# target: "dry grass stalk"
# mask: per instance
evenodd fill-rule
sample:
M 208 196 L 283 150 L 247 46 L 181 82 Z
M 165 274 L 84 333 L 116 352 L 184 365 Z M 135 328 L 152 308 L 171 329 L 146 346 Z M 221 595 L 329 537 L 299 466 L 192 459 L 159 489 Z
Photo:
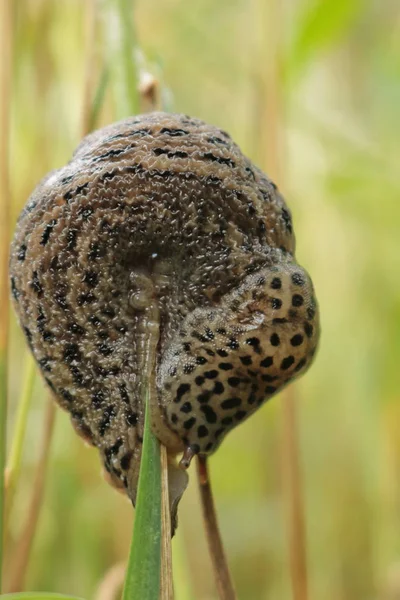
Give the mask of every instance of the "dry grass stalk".
M 21 392 L 20 395 L 12 438 L 10 446 L 9 455 L 5 476 L 6 503 L 5 510 L 6 533 L 10 518 L 15 494 L 18 484 L 22 463 L 23 445 L 25 438 L 28 416 L 37 367 L 33 357 L 29 352 L 26 357 L 26 363 Z
M 2 576 L 4 525 L 4 470 L 6 450 L 7 396 L 8 339 L 9 335 L 9 297 L 8 274 L 8 253 L 11 198 L 9 162 L 10 127 L 11 83 L 12 48 L 12 4 L 7 0 L 0 0 L 0 154 L 0 295 L 0 594 L 2 590 Z
M 32 494 L 27 511 L 27 518 L 19 539 L 15 547 L 14 554 L 11 560 L 10 573 L 10 578 L 8 584 L 8 593 L 23 591 L 25 577 L 29 561 L 32 546 L 42 504 L 50 446 L 54 427 L 56 405 L 53 399 L 49 397 L 45 414 L 44 428 L 43 433 L 39 460 L 36 469 Z
M 98 587 L 94 597 L 97 600 L 119 600 L 122 590 L 125 576 L 126 566 L 126 561 L 123 561 L 112 566 L 105 574 Z
M 94 85 L 95 63 L 96 30 L 97 18 L 97 0 L 86 0 L 85 23 L 85 70 L 83 90 L 83 99 L 81 119 L 81 136 L 83 137 L 90 133 L 91 118 L 93 101 L 92 96 Z
M 306 547 L 305 524 L 303 503 L 302 484 L 299 456 L 298 423 L 297 424 L 298 399 L 292 387 L 286 391 L 283 403 L 282 457 L 284 480 L 284 493 L 286 501 L 286 508 L 288 527 L 291 578 L 294 600 L 308 600 L 308 585 L 306 555 Z
M 217 519 L 211 486 L 208 469 L 207 459 L 202 456 L 198 456 L 197 462 L 199 486 L 204 520 L 208 545 L 216 582 L 218 594 L 220 600 L 236 600 L 236 595 L 225 554 L 219 529 Z
M 168 471 L 168 460 L 166 447 L 160 444 L 161 466 L 161 477 L 162 493 L 161 516 L 162 522 L 161 553 L 161 575 L 160 600 L 173 600 L 174 595 L 173 586 L 172 558 L 171 537 L 171 518 L 169 500 Z
M 161 110 L 161 93 L 159 81 L 150 73 L 146 71 L 140 73 L 139 92 L 139 100 L 140 112 L 158 111 Z
M 8 273 L 8 259 L 10 231 L 11 188 L 10 181 L 9 158 L 10 130 L 11 78 L 12 19 L 11 3 L 6 0 L 0 0 L 0 119 L 0 196 L 1 200 L 0 237 L 0 252 L 1 256 L 0 271 L 0 351 L 6 353 L 8 338 L 8 320 L 9 298 Z
M 284 188 L 286 175 L 285 146 L 285 106 L 284 83 L 282 75 L 283 50 L 282 45 L 284 34 L 279 26 L 284 20 L 281 3 L 277 0 L 270 3 L 268 7 L 260 0 L 260 16 L 265 24 L 265 38 L 267 42 L 263 49 L 262 62 L 265 66 L 262 90 L 264 111 L 262 117 L 263 131 L 263 153 L 267 171 L 280 188 Z M 308 594 L 306 548 L 302 485 L 299 458 L 300 453 L 298 435 L 298 401 L 296 388 L 292 386 L 284 394 L 282 400 L 282 428 L 281 451 L 283 482 L 283 493 L 285 504 L 288 535 L 291 583 L 294 600 L 308 600 Z

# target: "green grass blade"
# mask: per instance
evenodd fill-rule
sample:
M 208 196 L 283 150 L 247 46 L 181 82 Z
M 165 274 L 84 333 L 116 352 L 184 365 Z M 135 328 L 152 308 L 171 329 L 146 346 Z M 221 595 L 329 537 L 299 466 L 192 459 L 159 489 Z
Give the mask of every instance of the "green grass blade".
M 28 417 L 32 395 L 35 380 L 36 366 L 33 356 L 29 353 L 26 357 L 26 364 L 21 393 L 19 401 L 14 433 L 13 433 L 7 469 L 7 474 L 8 478 L 7 483 L 6 523 L 7 522 L 13 502 L 14 494 L 20 473 L 22 456 Z
M 2 600 L 83 600 L 82 598 L 73 596 L 43 592 L 24 592 L 20 593 L 5 594 L 1 596 Z
M 175 537 L 172 552 L 172 560 L 174 568 L 174 591 L 176 600 L 192 600 L 195 596 L 191 579 L 188 561 L 187 551 L 182 534 L 179 531 Z
M 115 115 L 118 120 L 139 113 L 138 69 L 135 51 L 137 47 L 133 15 L 133 0 L 108 0 L 104 5 L 104 18 L 106 41 L 106 53 L 111 83 L 112 95 L 115 107 Z
M 137 114 L 139 109 L 138 84 L 138 77 L 137 68 L 134 51 L 135 51 L 135 35 L 133 19 L 133 4 L 132 0 L 118 0 L 121 32 L 121 57 L 123 69 L 123 79 L 125 86 L 125 97 L 127 101 L 129 110 L 131 114 Z
M 318 0 L 310 4 L 306 4 L 306 8 L 298 17 L 296 24 L 287 59 L 286 71 L 287 75 L 298 77 L 311 60 L 315 60 L 344 34 L 354 21 L 363 7 L 362 0 Z
M 105 95 L 109 82 L 110 75 L 108 65 L 104 65 L 102 70 L 98 84 L 96 89 L 90 114 L 89 121 L 89 129 L 90 131 L 94 130 L 96 126 L 99 119 L 99 115 L 104 102 Z
M 6 455 L 6 426 L 7 404 L 7 353 L 5 350 L 0 352 L 0 425 L 1 429 L 0 434 L 0 592 L 1 594 L 2 579 L 1 575 L 3 563 L 3 544 L 5 524 L 4 517 L 4 510 L 5 506 L 4 495 L 4 470 Z
M 7 393 L 9 318 L 8 255 L 11 192 L 10 177 L 10 130 L 12 66 L 12 50 L 13 46 L 12 33 L 13 13 L 12 2 L 0 2 L 0 9 L 0 129 L 1 133 L 0 140 L 0 254 L 0 594 L 2 589 L 3 555 L 3 545 L 5 524 L 4 517 L 5 498 L 4 477 L 6 454 L 7 412 Z
M 146 398 L 146 409 L 144 437 L 135 516 L 134 530 L 123 593 L 123 600 L 153 600 L 159 598 L 161 557 L 161 481 L 160 450 L 159 443 L 151 431 L 148 406 L 149 402 L 147 393 Z

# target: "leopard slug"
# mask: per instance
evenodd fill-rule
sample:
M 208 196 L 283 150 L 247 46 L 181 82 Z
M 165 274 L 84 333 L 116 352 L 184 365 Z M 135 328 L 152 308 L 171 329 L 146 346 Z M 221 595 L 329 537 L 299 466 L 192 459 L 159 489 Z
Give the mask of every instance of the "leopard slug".
M 19 321 L 44 378 L 58 403 L 67 410 L 77 431 L 100 451 L 104 466 L 114 484 L 126 490 L 134 504 L 143 438 L 144 412 L 141 390 L 149 369 L 154 373 L 150 408 L 152 429 L 172 457 L 183 452 L 181 466 L 187 467 L 193 454 L 213 454 L 226 434 L 308 367 L 316 350 L 319 334 L 318 310 L 311 281 L 306 271 L 296 263 L 292 217 L 275 184 L 243 154 L 226 132 L 183 114 L 149 113 L 115 123 L 85 137 L 66 166 L 48 174 L 36 188 L 20 216 L 12 244 L 10 263 L 11 291 Z M 171 460 L 171 493 L 174 512 L 188 477 Z M 149 368 L 149 355 L 155 358 Z

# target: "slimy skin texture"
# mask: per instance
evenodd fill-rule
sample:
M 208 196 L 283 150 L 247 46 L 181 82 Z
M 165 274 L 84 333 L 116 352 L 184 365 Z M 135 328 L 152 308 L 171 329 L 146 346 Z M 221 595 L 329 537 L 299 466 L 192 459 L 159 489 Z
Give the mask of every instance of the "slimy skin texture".
M 226 434 L 309 366 L 316 349 L 319 333 L 318 311 L 311 280 L 294 259 L 295 242 L 290 212 L 275 185 L 245 157 L 226 133 L 199 120 L 182 115 L 149 113 L 113 124 L 85 137 L 68 165 L 47 175 L 35 190 L 21 214 L 11 248 L 10 275 L 14 305 L 27 340 L 44 377 L 59 404 L 70 413 L 75 429 L 99 450 L 105 467 L 114 484 L 125 489 L 134 503 L 143 440 L 144 410 L 141 395 L 147 370 L 152 371 L 151 420 L 153 430 L 172 456 L 185 450 L 184 467 L 194 453 L 213 454 Z M 171 463 L 172 501 L 176 503 L 186 484 L 186 475 Z

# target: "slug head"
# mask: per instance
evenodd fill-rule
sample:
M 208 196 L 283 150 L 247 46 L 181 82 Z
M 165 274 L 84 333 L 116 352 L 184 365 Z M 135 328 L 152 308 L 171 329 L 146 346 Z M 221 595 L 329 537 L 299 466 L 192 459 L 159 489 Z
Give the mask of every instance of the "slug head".
M 214 306 L 194 310 L 186 319 L 167 351 L 159 372 L 158 387 L 163 390 L 163 405 L 168 426 L 183 440 L 187 450 L 182 464 L 186 467 L 192 453 L 212 454 L 230 430 L 245 419 L 295 377 L 304 372 L 310 364 L 316 349 L 319 333 L 318 311 L 311 281 L 306 272 L 294 262 L 282 261 L 245 277 L 241 284 L 223 297 Z

